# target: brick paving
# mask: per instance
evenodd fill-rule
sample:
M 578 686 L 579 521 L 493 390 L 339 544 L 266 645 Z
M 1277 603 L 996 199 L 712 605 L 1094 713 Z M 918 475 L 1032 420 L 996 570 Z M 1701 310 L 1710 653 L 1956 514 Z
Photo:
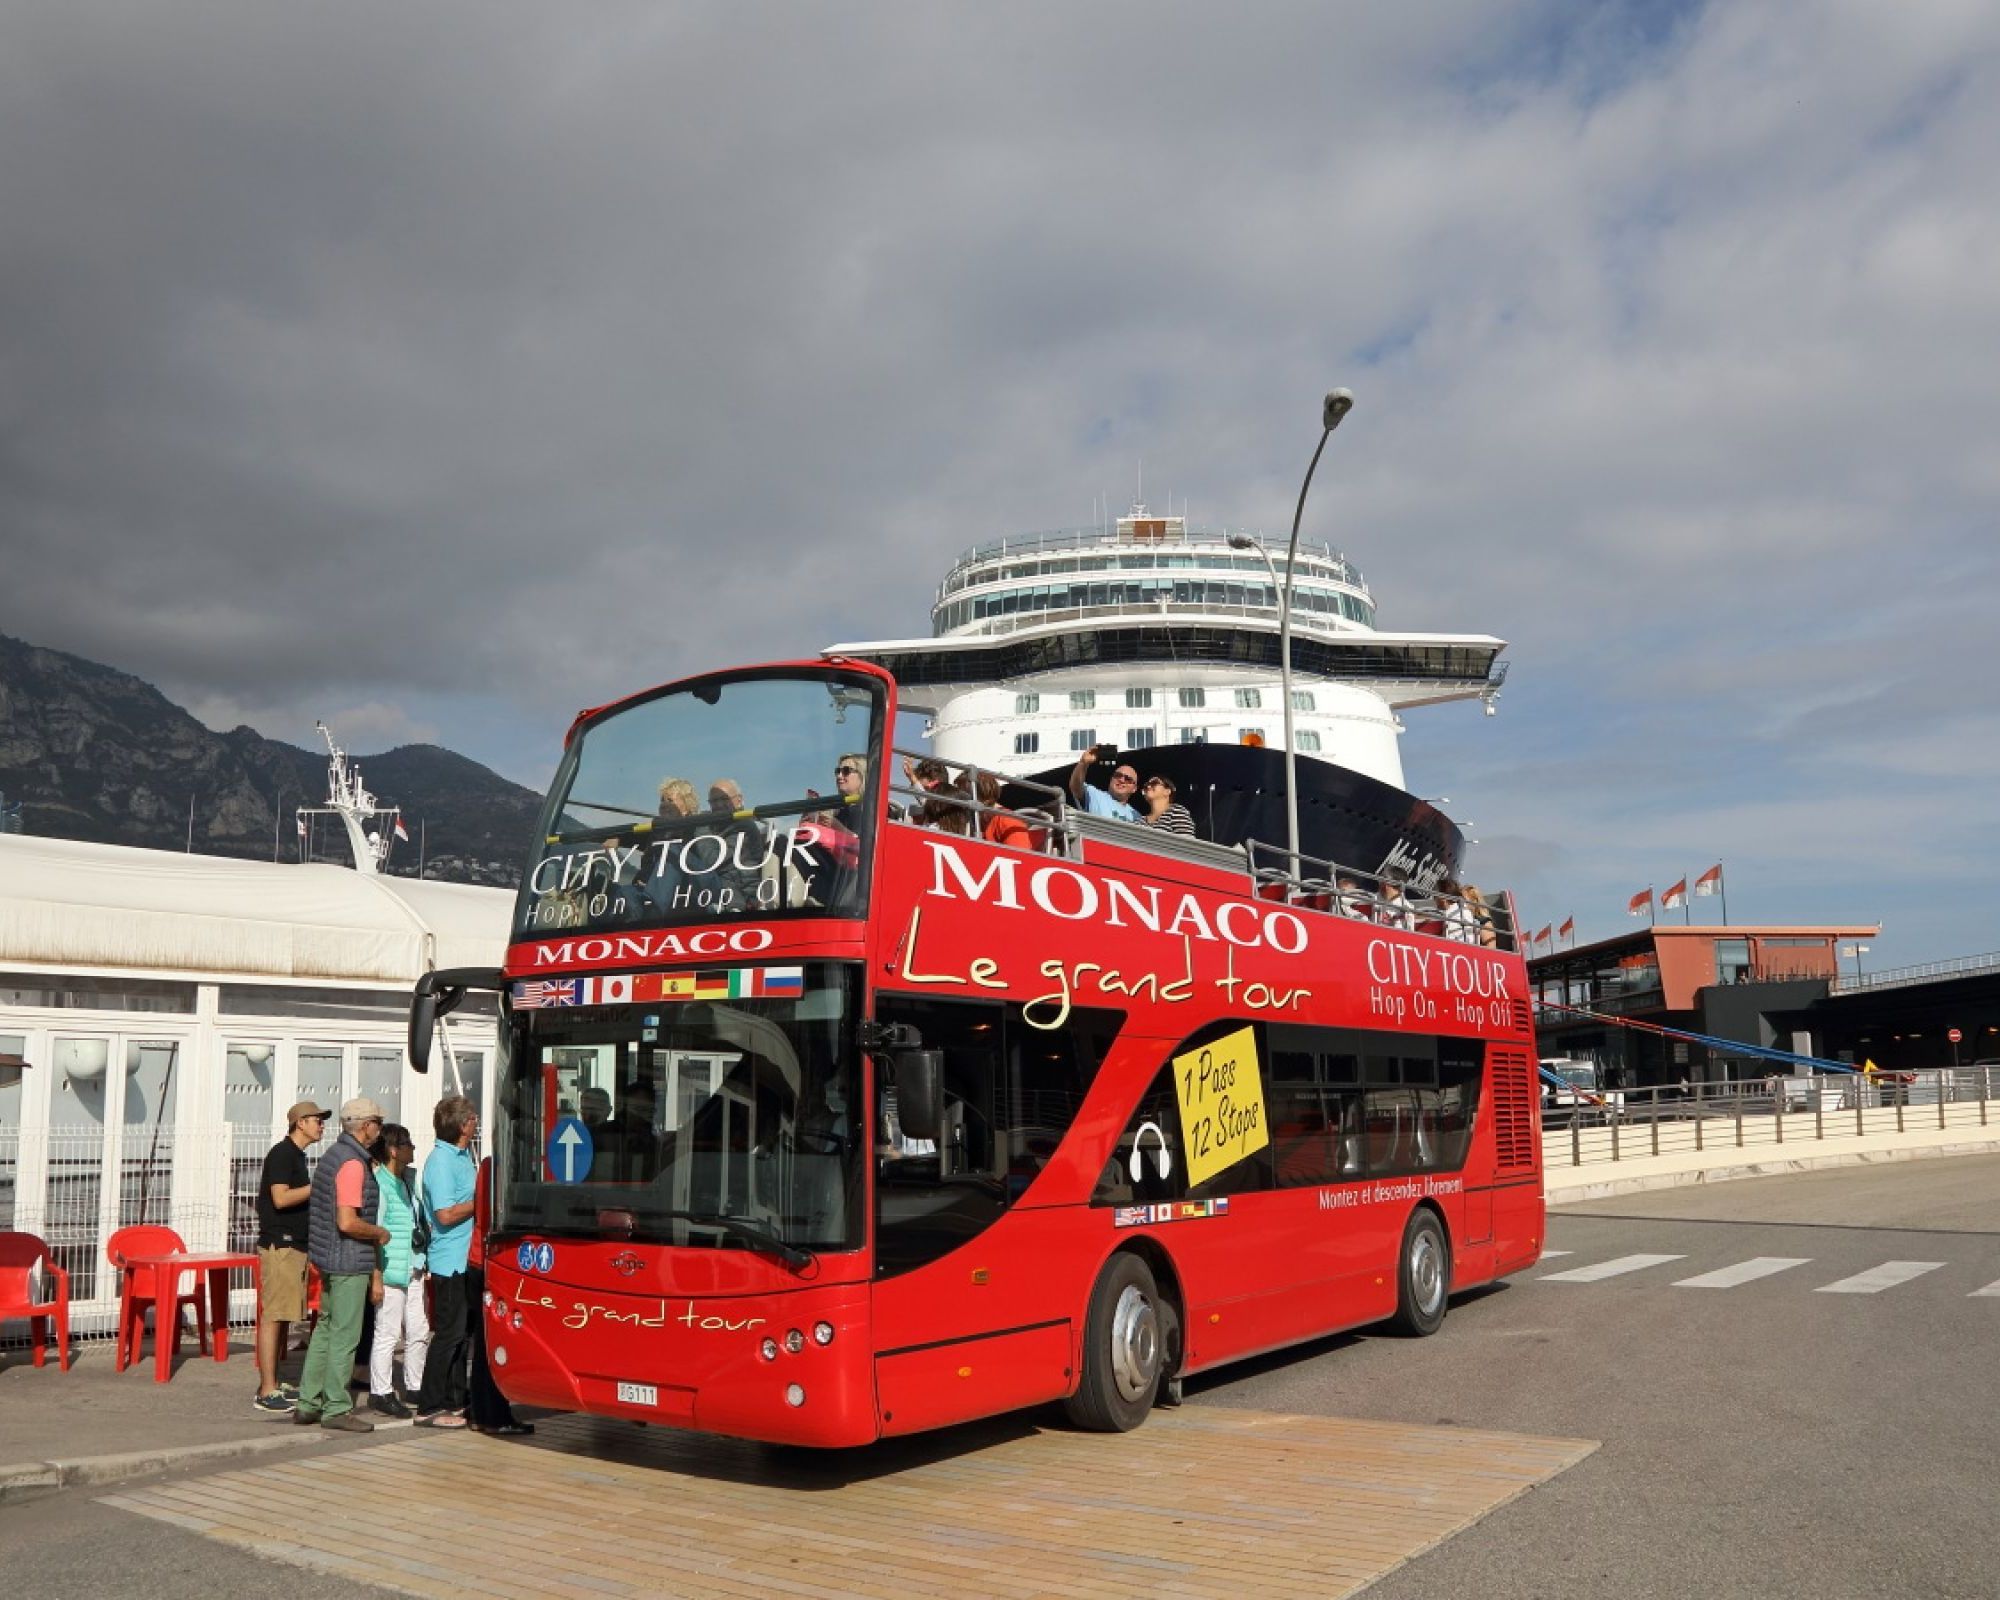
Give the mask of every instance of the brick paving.
M 549 1419 L 531 1442 L 438 1435 L 120 1492 L 105 1502 L 280 1560 L 418 1595 L 602 1600 L 604 1596 L 901 1600 L 913 1595 L 995 1596 L 997 1600 L 1091 1600 L 1114 1593 L 1171 1599 L 1347 1595 L 1588 1456 L 1597 1446 L 1579 1440 L 1199 1407 L 1157 1412 L 1131 1436 L 1082 1435 L 1021 1416 L 846 1453 L 785 1450 L 580 1417 Z

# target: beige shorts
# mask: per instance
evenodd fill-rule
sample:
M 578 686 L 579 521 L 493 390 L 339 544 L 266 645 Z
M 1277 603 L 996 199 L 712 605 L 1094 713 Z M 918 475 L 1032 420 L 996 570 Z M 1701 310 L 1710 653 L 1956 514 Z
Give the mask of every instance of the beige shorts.
M 309 1257 L 305 1251 L 282 1247 L 259 1249 L 260 1277 L 259 1322 L 287 1323 L 303 1320 L 306 1309 Z

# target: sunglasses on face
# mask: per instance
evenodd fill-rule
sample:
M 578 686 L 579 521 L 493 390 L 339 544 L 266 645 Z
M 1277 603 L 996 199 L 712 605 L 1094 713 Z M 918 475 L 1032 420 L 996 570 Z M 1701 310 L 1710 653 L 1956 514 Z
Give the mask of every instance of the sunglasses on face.
M 1124 773 L 1115 773 L 1112 780 L 1114 783 L 1136 784 L 1138 780 L 1135 775 Z
M 855 767 L 843 765 L 836 768 L 836 776 L 861 776 L 861 770 Z

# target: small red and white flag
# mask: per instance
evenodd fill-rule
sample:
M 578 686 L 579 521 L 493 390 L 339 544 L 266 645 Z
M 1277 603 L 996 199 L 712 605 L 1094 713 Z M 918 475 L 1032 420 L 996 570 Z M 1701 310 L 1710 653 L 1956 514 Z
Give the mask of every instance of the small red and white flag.
M 1661 894 L 1659 904 L 1662 909 L 1672 909 L 1684 905 L 1687 891 L 1687 879 L 1683 877 Z
M 1530 941 L 1534 944 L 1551 945 L 1553 941 L 1553 930 L 1552 925 L 1545 925 Z
M 1574 934 L 1575 926 L 1573 915 L 1557 928 L 1557 935 L 1561 938 L 1571 938 Z
M 1698 896 L 1711 896 L 1717 892 L 1722 879 L 1722 865 L 1719 863 L 1699 876 L 1693 886 L 1693 893 Z
M 1628 903 L 1628 914 L 1636 916 L 1647 910 L 1652 903 L 1653 891 L 1650 885 L 1647 889 L 1632 896 Z
M 393 821 L 393 831 L 396 838 L 404 842 L 408 842 L 410 837 L 399 814 Z

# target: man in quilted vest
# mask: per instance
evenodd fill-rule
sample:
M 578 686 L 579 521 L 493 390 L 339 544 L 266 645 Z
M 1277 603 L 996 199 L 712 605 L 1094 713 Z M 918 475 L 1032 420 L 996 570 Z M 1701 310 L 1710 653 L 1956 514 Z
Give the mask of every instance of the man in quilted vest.
M 342 1133 L 314 1171 L 308 1223 L 310 1258 L 322 1277 L 321 1317 L 310 1342 L 294 1422 L 350 1432 L 373 1432 L 373 1423 L 355 1415 L 350 1386 L 366 1301 L 377 1260 L 377 1247 L 389 1242 L 390 1234 L 378 1221 L 380 1198 L 369 1152 L 384 1123 L 383 1110 L 373 1099 L 355 1098 L 344 1103 L 340 1112 Z

